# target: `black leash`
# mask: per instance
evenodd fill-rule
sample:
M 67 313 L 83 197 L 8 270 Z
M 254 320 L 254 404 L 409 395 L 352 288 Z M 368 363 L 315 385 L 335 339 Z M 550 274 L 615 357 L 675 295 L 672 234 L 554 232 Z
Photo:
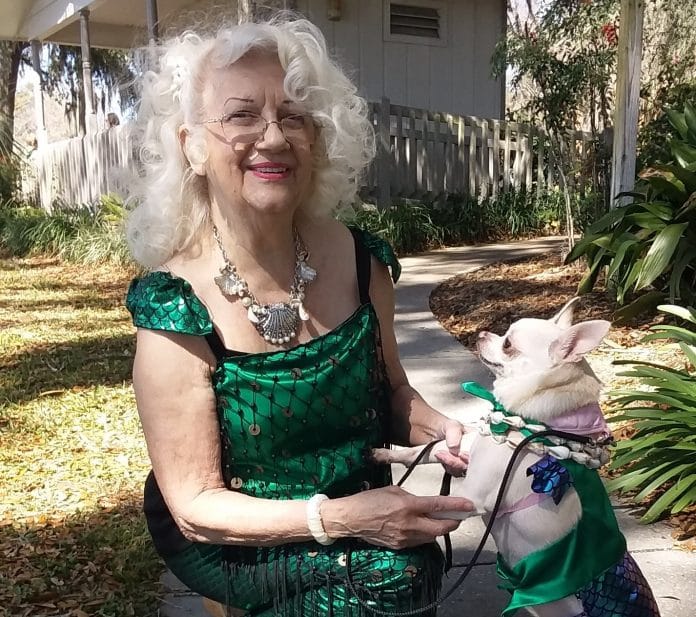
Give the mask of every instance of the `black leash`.
M 530 442 L 544 437 L 553 436 L 585 444 L 592 444 L 596 441 L 590 437 L 549 429 L 529 435 L 523 439 L 515 448 L 504 473 L 493 509 L 481 540 L 469 563 L 464 566 L 465 570 L 446 593 L 436 600 L 423 607 L 405 611 L 385 611 L 370 605 L 357 594 L 352 575 L 352 548 L 349 543 L 346 552 L 346 583 L 350 591 L 361 607 L 377 615 L 388 617 L 409 617 L 431 611 L 439 606 L 452 595 L 461 585 L 475 566 L 489 536 L 501 505 L 504 494 L 515 463 L 520 453 Z M 440 440 L 427 444 L 397 484 L 399 487 L 410 476 L 416 466 L 424 457 Z M 446 561 L 451 565 L 452 553 L 451 540 L 446 536 Z M 445 487 L 449 490 L 450 479 L 443 479 L 441 494 Z

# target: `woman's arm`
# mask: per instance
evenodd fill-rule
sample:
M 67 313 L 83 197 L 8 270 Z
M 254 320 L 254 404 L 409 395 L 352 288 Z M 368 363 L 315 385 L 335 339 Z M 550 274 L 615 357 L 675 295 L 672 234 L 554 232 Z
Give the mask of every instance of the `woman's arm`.
M 221 474 L 219 427 L 211 381 L 214 361 L 206 342 L 200 337 L 139 329 L 134 370 L 134 384 L 139 413 L 157 482 L 177 525 L 190 541 L 223 544 L 274 545 L 311 540 L 306 514 L 307 501 L 302 500 L 270 500 L 251 497 L 225 488 Z M 331 538 L 358 537 L 374 544 L 396 548 L 421 544 L 456 528 L 460 521 L 431 519 L 433 512 L 471 509 L 471 503 L 466 499 L 450 497 L 415 497 L 395 487 L 387 487 L 327 501 L 320 506 L 324 527 Z
M 387 267 L 373 257 L 370 295 L 379 319 L 383 354 L 392 391 L 391 399 L 393 416 L 392 429 L 392 442 L 399 445 L 421 445 L 437 439 L 445 439 L 451 456 L 439 456 L 440 460 L 454 471 L 461 472 L 465 467 L 465 462 L 459 457 L 463 428 L 461 424 L 432 408 L 409 383 L 399 357 L 394 330 L 394 289 Z
M 139 413 L 157 482 L 177 525 L 188 539 L 198 542 L 267 545 L 312 539 L 306 523 L 305 501 L 276 501 L 254 498 L 226 489 L 222 480 L 220 436 L 211 377 L 214 360 L 205 340 L 201 337 L 139 329 L 133 379 Z

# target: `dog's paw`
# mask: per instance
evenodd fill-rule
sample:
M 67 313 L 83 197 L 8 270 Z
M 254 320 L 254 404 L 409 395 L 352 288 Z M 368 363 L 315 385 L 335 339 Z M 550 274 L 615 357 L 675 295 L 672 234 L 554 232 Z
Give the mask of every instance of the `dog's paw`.
M 369 455 L 371 461 L 378 464 L 391 464 L 395 462 L 394 451 L 390 449 L 386 448 L 375 448 L 377 449 L 372 449 Z

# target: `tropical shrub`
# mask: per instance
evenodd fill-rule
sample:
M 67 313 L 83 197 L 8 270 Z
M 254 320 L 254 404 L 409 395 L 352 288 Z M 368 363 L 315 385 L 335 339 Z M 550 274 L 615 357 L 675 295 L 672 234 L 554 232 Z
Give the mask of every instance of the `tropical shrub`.
M 638 155 L 637 166 L 639 170 L 651 166 L 654 162 L 668 163 L 672 158 L 668 144 L 668 140 L 678 135 L 671 124 L 667 113 L 663 111 L 655 118 L 645 123 L 639 130 L 637 143 Z M 696 100 L 696 81 L 685 83 L 679 83 L 673 86 L 665 93 L 662 109 L 683 109 L 687 102 Z
M 632 422 L 636 432 L 632 437 L 618 443 L 610 469 L 627 469 L 622 475 L 609 481 L 607 486 L 609 490 L 637 492 L 632 499 L 639 503 L 656 490 L 666 489 L 652 504 L 642 518 L 647 522 L 653 521 L 665 512 L 677 513 L 696 502 L 696 310 L 673 305 L 665 305 L 658 307 L 663 311 L 684 319 L 689 326 L 656 325 L 645 339 L 675 339 L 684 355 L 684 369 L 677 369 L 643 361 L 618 361 L 614 364 L 632 364 L 634 369 L 619 374 L 638 378 L 643 386 L 649 386 L 649 390 L 622 390 L 612 393 L 612 403 L 621 410 L 609 418 L 610 422 Z
M 588 261 L 588 268 L 579 285 L 578 293 L 583 294 L 592 290 L 601 274 L 606 271 L 607 288 L 614 294 L 618 303 L 623 304 L 632 299 L 637 291 L 652 290 L 650 297 L 653 307 L 668 297 L 673 304 L 677 299 L 686 304 L 693 304 L 696 298 L 696 110 L 687 103 L 683 113 L 668 112 L 669 120 L 679 135 L 667 142 L 674 162 L 668 165 L 657 163 L 641 171 L 637 192 L 629 194 L 635 200 L 628 205 L 618 206 L 587 228 L 581 240 L 566 258 L 566 264 L 583 257 Z M 634 307 L 636 311 L 644 309 L 648 303 L 645 298 L 638 298 Z M 632 312 L 627 308 L 625 314 Z

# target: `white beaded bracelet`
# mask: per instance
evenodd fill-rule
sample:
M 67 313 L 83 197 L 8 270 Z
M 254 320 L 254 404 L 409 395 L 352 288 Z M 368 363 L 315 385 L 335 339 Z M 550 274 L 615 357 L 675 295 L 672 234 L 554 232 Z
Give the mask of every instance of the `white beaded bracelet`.
M 316 541 L 320 544 L 325 545 L 330 545 L 336 540 L 329 537 L 324 528 L 321 517 L 320 511 L 320 507 L 323 502 L 329 499 L 325 494 L 317 494 L 308 499 L 306 508 L 307 524 L 310 532 Z

